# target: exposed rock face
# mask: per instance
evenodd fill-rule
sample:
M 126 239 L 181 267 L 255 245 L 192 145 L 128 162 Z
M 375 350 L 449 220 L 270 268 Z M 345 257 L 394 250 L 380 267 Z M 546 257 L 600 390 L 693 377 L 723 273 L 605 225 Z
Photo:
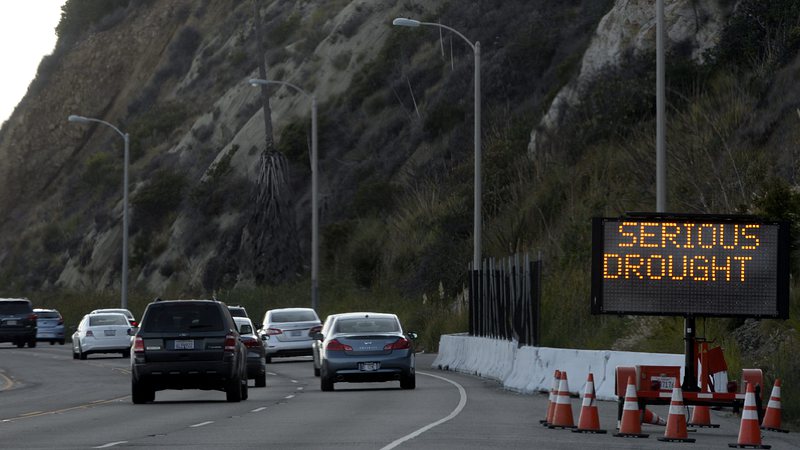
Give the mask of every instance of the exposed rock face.
M 619 65 L 626 54 L 637 56 L 656 52 L 656 0 L 616 0 L 615 4 L 600 22 L 593 38 L 582 59 L 580 71 L 577 77 L 561 89 L 554 99 L 547 113 L 532 132 L 528 148 L 530 157 L 535 157 L 537 150 L 549 133 L 555 129 L 568 111 L 579 104 L 581 91 L 594 76 L 603 69 Z M 719 0 L 665 0 L 665 44 L 667 52 L 676 45 L 689 46 L 692 60 L 702 62 L 705 51 L 716 45 L 721 30 L 727 17 L 734 8 L 731 2 Z

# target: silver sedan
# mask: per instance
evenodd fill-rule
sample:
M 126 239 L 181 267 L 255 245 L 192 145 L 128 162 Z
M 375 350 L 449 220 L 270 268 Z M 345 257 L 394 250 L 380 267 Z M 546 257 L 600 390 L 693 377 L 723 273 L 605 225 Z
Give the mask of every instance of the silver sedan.
M 413 340 L 417 337 L 415 333 L 404 333 L 397 315 L 382 313 L 346 313 L 335 316 L 326 336 L 319 332 L 315 337 L 320 341 L 320 385 L 322 391 L 332 391 L 336 382 L 370 382 L 399 381 L 401 389 L 415 389 L 415 361 Z

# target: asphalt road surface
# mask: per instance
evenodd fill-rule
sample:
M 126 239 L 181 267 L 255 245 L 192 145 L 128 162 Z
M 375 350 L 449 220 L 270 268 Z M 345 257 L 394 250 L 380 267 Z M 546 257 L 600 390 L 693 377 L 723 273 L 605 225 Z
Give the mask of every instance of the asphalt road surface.
M 689 433 L 696 443 L 672 444 L 657 441 L 665 428 L 646 424 L 642 429 L 651 436 L 646 439 L 627 439 L 610 436 L 616 423 L 616 402 L 599 402 L 600 424 L 611 432 L 601 435 L 547 429 L 538 424 L 546 411 L 546 395 L 523 395 L 503 390 L 497 383 L 466 375 L 430 369 L 434 354 L 417 354 L 417 389 L 409 391 L 400 390 L 398 382 L 358 384 L 336 383 L 334 392 L 321 392 L 309 358 L 276 359 L 268 368 L 267 388 L 254 388 L 251 380 L 249 399 L 240 403 L 227 403 L 223 391 L 158 391 L 155 403 L 140 405 L 131 404 L 129 361 L 116 356 L 90 355 L 87 361 L 72 360 L 70 345 L 45 345 L 32 349 L 0 344 L 0 449 L 121 448 L 127 447 L 184 449 L 257 448 L 342 449 L 576 449 L 663 449 L 671 446 L 697 449 L 724 448 L 738 438 L 739 418 L 726 411 L 712 411 L 712 420 L 722 427 Z M 800 435 L 766 432 L 762 441 L 776 449 L 800 449 Z M 580 412 L 579 399 L 573 399 L 573 410 L 576 421 Z M 653 407 L 657 414 L 667 418 L 667 407 Z

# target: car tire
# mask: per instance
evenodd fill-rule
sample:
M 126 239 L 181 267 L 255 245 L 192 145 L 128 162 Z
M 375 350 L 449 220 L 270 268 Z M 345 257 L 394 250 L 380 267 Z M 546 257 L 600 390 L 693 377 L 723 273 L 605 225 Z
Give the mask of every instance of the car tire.
M 249 388 L 248 384 L 247 379 L 248 378 L 244 377 L 243 382 L 241 386 L 241 399 L 243 400 L 247 400 L 249 396 Z
M 314 367 L 314 376 L 316 377 L 320 377 L 320 369 L 318 367 Z
M 125 349 L 127 350 L 122 351 L 122 358 L 130 358 L 130 349 Z
M 320 385 L 321 391 L 327 392 L 335 390 L 334 389 L 334 383 L 332 379 L 325 373 L 323 375 L 321 372 L 320 379 Z
M 255 387 L 266 387 L 266 373 L 261 373 L 255 377 Z
M 415 389 L 415 376 L 416 375 L 412 374 L 407 376 L 405 375 L 401 376 L 400 381 L 400 385 L 401 389 L 408 390 Z
M 241 376 L 237 376 L 237 377 L 229 381 L 227 385 L 225 390 L 226 394 L 226 400 L 229 402 L 241 402 L 242 398 Z
M 65 345 L 65 340 L 63 339 L 59 341 L 59 345 Z
M 77 354 L 74 350 L 73 348 L 73 352 L 72 355 L 74 360 L 78 360 L 79 358 L 78 352 Z
M 132 381 L 132 402 L 135 404 L 143 404 L 154 399 L 154 391 L 148 386 L 141 382 Z
M 79 351 L 78 349 L 79 355 L 79 359 L 82 360 L 86 360 L 88 355 L 86 354 L 88 353 L 83 352 L 81 348 L 79 346 Z
M 25 344 L 25 342 L 20 340 L 16 342 L 16 346 L 19 348 L 23 348 Z
M 265 359 L 265 363 L 267 363 L 268 364 L 272 362 L 271 356 L 266 356 Z
M 35 338 L 33 339 L 28 341 L 27 343 L 29 348 L 35 348 L 37 343 L 36 339 Z
M 48 342 L 51 344 L 49 345 L 53 345 L 56 343 L 54 342 L 56 341 L 52 340 Z

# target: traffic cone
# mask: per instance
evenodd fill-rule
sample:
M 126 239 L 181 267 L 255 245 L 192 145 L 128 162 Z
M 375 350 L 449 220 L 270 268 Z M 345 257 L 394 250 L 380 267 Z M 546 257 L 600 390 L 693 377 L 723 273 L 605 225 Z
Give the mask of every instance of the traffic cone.
M 634 380 L 631 375 L 628 379 L 621 421 L 618 433 L 612 435 L 616 437 L 624 437 L 647 438 L 650 434 L 642 434 L 641 423 L 641 411 L 639 410 L 638 401 Z
M 674 386 L 672 395 L 666 427 L 664 437 L 658 439 L 659 441 L 672 442 L 695 442 L 695 439 L 688 438 L 687 430 L 686 419 L 681 388 Z
M 781 429 L 781 383 L 780 379 L 776 379 L 775 383 L 773 387 L 766 411 L 761 425 L 761 429 L 788 433 L 790 430 Z
M 581 432 L 603 434 L 607 432 L 606 430 L 600 429 L 598 409 L 594 403 L 595 399 L 595 394 L 593 374 L 589 373 L 584 393 L 581 410 L 579 418 L 578 428 L 571 431 L 576 432 Z
M 699 405 L 695 405 L 693 409 L 691 420 L 687 425 L 691 427 L 700 428 L 718 428 L 721 426 L 718 424 L 711 424 L 710 409 L 708 406 Z
M 548 426 L 548 428 L 575 428 L 567 380 L 567 374 L 565 371 L 561 371 L 559 385 L 555 398 L 555 405 L 552 420 Z
M 755 391 L 752 383 L 748 383 L 745 396 L 745 400 L 741 416 L 741 423 L 737 443 L 730 443 L 728 447 L 737 448 L 749 448 L 768 449 L 772 446 L 761 444 L 761 437 L 758 420 L 758 416 L 755 399 Z
M 663 426 L 667 424 L 665 420 L 650 410 L 645 408 L 644 413 L 643 423 Z
M 539 421 L 542 425 L 547 426 L 551 423 L 555 406 L 555 394 L 557 390 L 560 377 L 560 371 L 555 369 L 553 381 L 549 394 L 548 407 L 545 419 Z

